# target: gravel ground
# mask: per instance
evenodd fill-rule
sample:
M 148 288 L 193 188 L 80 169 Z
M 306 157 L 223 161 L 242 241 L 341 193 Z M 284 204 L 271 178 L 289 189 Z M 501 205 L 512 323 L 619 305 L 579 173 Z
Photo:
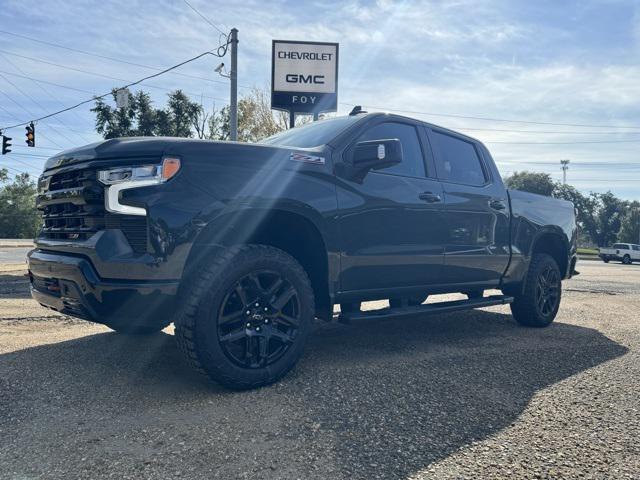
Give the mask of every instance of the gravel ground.
M 265 389 L 239 393 L 229 392 L 192 373 L 174 347 L 171 328 L 150 337 L 130 338 L 110 333 L 106 328 L 54 314 L 36 305 L 29 297 L 21 265 L 0 265 L 0 478 L 15 479 L 136 478 L 384 479 L 537 478 L 640 478 L 640 291 L 640 266 L 583 262 L 579 266 L 582 275 L 565 283 L 565 295 L 558 319 L 550 328 L 538 330 L 517 327 L 505 306 L 409 321 L 362 321 L 350 325 L 320 324 L 299 366 L 281 382 Z

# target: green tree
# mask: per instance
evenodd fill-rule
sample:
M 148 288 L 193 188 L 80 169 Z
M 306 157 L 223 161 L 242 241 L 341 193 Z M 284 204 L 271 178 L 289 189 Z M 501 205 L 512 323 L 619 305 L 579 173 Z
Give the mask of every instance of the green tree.
M 188 98 L 180 89 L 168 94 L 168 103 L 166 109 L 157 109 L 153 107 L 152 102 L 148 93 L 140 91 L 135 94 L 127 93 L 129 99 L 127 108 L 115 108 L 109 105 L 102 99 L 96 99 L 96 103 L 91 110 L 96 116 L 96 131 L 106 139 L 119 137 L 134 136 L 153 136 L 157 135 L 168 136 L 189 137 L 193 136 L 192 126 L 202 111 L 202 107 Z M 113 90 L 112 94 L 115 100 L 117 90 Z
M 515 172 L 510 176 L 505 179 L 505 184 L 508 188 L 548 196 L 552 195 L 556 186 L 550 175 L 546 173 L 532 172 L 525 171 L 521 172 Z
M 618 242 L 633 243 L 640 244 L 640 202 L 636 201 L 632 201 L 627 204 L 626 210 L 621 221 L 621 228 L 618 237 Z
M 632 237 L 634 232 L 633 221 L 627 202 L 622 201 L 610 192 L 601 194 L 592 192 L 588 195 L 584 195 L 572 186 L 554 182 L 548 173 L 526 172 L 516 172 L 504 180 L 508 188 L 564 199 L 572 202 L 577 210 L 577 222 L 581 230 L 587 234 L 593 243 L 599 246 L 605 246 L 615 242 L 619 236 Z
M 97 99 L 92 111 L 96 114 L 96 131 L 106 139 L 127 136 L 159 136 L 196 137 L 217 140 L 229 140 L 230 136 L 229 105 L 219 110 L 214 109 L 210 112 L 205 111 L 201 104 L 192 101 L 180 89 L 169 94 L 166 108 L 154 108 L 148 93 L 139 90 L 135 95 L 128 92 L 129 100 L 127 108 L 114 108 L 102 99 Z M 238 103 L 238 140 L 242 142 L 254 142 L 288 128 L 288 115 L 284 112 L 275 112 L 271 110 L 269 96 L 265 91 L 255 88 L 241 98 Z M 308 115 L 297 118 L 297 124 L 307 123 L 310 119 Z M 116 89 L 112 93 L 115 102 Z
M 193 135 L 191 128 L 196 120 L 199 113 L 201 112 L 202 108 L 199 104 L 192 102 L 189 99 L 181 90 L 177 90 L 169 95 L 168 105 L 169 121 L 171 136 L 182 137 L 192 137 Z
M 26 172 L 18 175 L 10 182 L 6 169 L 0 169 L 0 238 L 35 238 L 41 223 L 40 215 L 35 208 L 35 199 L 37 192 L 36 184 Z

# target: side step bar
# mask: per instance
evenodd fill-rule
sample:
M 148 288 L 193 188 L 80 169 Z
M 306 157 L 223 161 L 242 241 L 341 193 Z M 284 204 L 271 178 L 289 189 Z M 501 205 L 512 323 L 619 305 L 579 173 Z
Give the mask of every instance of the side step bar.
M 477 299 L 470 299 L 450 301 L 395 308 L 385 308 L 376 310 L 342 313 L 337 321 L 345 323 L 355 320 L 383 319 L 439 314 L 498 305 L 503 305 L 513 303 L 514 297 L 503 295 L 494 295 Z

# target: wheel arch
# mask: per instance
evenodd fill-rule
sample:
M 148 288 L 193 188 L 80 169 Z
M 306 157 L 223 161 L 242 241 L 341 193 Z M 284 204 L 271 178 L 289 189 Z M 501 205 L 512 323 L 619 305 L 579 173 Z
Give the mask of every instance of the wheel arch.
M 564 278 L 568 275 L 570 266 L 569 261 L 569 244 L 563 234 L 553 230 L 542 230 L 537 234 L 532 243 L 530 257 L 538 253 L 544 253 L 549 255 L 555 260 L 559 267 L 562 278 Z
M 300 211 L 281 207 L 268 209 L 254 208 L 243 208 L 222 215 L 207 224 L 198 234 L 193 243 L 185 265 L 185 275 L 189 276 L 205 262 L 209 254 L 216 249 L 243 244 L 258 244 L 269 245 L 284 251 L 297 260 L 308 274 L 314 292 L 317 314 L 324 317 L 331 309 L 331 294 L 329 284 L 329 256 L 322 226 L 318 219 L 314 219 Z

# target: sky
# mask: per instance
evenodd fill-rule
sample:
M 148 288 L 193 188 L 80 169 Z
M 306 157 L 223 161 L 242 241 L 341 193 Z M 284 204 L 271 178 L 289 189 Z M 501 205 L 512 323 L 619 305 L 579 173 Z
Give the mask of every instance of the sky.
M 42 116 L 158 71 L 218 46 L 222 33 L 234 27 L 240 31 L 238 80 L 241 94 L 253 87 L 269 89 L 272 39 L 338 42 L 340 46 L 338 114 L 347 114 L 356 103 L 367 110 L 400 113 L 460 131 L 487 143 L 503 176 L 522 170 L 549 172 L 556 181 L 562 178 L 560 159 L 570 159 L 568 182 L 582 191 L 611 191 L 624 199 L 640 199 L 640 0 L 562 1 L 475 0 L 431 1 L 251 1 L 188 0 L 213 26 L 181 0 L 75 1 L 49 0 L 0 0 L 0 127 Z M 100 140 L 94 129 L 95 119 L 89 104 L 36 124 L 37 148 L 26 148 L 23 127 L 11 130 L 15 154 L 0 157 L 0 166 L 38 175 L 46 158 L 61 150 Z M 213 71 L 221 59 L 208 56 L 134 88 L 149 92 L 157 106 L 164 106 L 168 91 L 180 88 L 209 109 L 228 104 L 229 82 Z

